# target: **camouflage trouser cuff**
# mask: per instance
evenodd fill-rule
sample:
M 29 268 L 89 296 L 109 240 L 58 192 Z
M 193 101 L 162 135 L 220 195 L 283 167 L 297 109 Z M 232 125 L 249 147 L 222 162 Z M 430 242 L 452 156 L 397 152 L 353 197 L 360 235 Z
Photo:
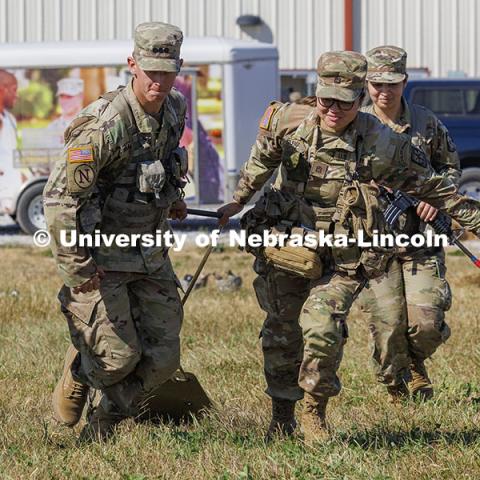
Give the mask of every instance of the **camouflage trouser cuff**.
M 269 387 L 264 392 L 273 399 L 278 399 L 294 401 L 299 401 L 303 399 L 304 395 L 304 391 L 300 387 L 296 388 L 284 389 L 273 389 Z
M 377 375 L 377 382 L 385 386 L 397 386 L 403 383 L 408 383 L 411 379 L 411 375 L 410 370 L 407 368 L 399 371 L 395 377 L 389 376 L 388 377 L 381 375 Z

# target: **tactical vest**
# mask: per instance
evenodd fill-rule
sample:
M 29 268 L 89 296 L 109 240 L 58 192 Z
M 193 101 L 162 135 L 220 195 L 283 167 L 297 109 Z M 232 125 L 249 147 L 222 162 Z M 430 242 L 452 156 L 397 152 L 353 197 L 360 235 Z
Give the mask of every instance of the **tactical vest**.
M 405 101 L 404 106 L 405 104 L 410 111 L 410 126 L 408 132 L 404 132 L 411 137 L 411 143 L 416 146 L 421 148 L 426 154 L 430 159 L 434 152 L 431 150 L 433 141 L 435 134 L 435 124 L 429 120 L 431 116 L 421 106 L 414 104 L 410 104 Z M 362 108 L 362 111 L 376 116 L 374 112 L 373 105 L 369 105 L 366 107 Z M 393 130 L 398 133 L 404 133 L 402 126 L 393 126 L 387 125 Z
M 124 88 L 104 94 L 100 97 L 110 102 L 112 106 L 118 113 L 127 130 L 128 134 L 117 146 L 126 166 L 121 174 L 107 185 L 101 186 L 103 201 L 100 231 L 106 234 L 155 234 L 156 230 L 169 231 L 169 226 L 166 220 L 170 205 L 179 198 L 178 189 L 182 172 L 172 150 L 166 142 L 155 142 L 154 134 L 143 134 L 138 130 L 133 113 L 124 93 Z M 148 247 L 141 245 L 121 248 L 113 245 L 94 249 L 92 254 L 97 264 L 108 270 L 152 273 L 163 265 L 167 252 L 165 247 Z M 179 137 L 179 132 L 172 131 L 167 133 Z M 178 141 L 169 143 L 176 145 Z
M 339 222 L 339 213 L 343 207 L 343 193 L 346 186 L 351 184 L 356 177 L 357 163 L 360 159 L 362 142 L 367 128 L 366 119 L 361 115 L 355 120 L 354 145 L 346 147 L 345 143 L 338 141 L 340 145 L 335 149 L 335 142 L 330 145 L 334 148 L 321 152 L 318 147 L 319 127 L 314 121 L 316 113 L 312 112 L 293 133 L 282 139 L 282 161 L 275 185 L 277 189 L 302 196 L 311 204 L 315 217 L 315 230 L 322 230 L 326 233 L 344 234 L 350 237 L 354 234 L 352 224 L 348 219 L 343 224 Z M 351 274 L 355 273 L 360 264 L 365 264 L 364 259 L 366 255 L 354 244 L 347 247 L 332 248 L 332 254 L 337 268 Z
M 414 104 L 409 106 L 411 114 L 410 134 L 412 138 L 412 144 L 421 148 L 430 159 L 434 153 L 432 150 L 432 143 L 434 139 L 435 132 L 433 123 L 428 121 L 428 117 L 423 109 L 419 106 Z
M 422 109 L 416 105 L 408 104 L 410 111 L 410 126 L 407 133 L 411 138 L 411 143 L 424 151 L 428 158 L 431 158 L 433 152 L 431 151 L 434 132 L 429 126 L 431 127 L 427 121 L 427 117 Z M 410 235 L 417 233 L 425 233 L 427 226 L 419 217 L 414 208 L 410 208 L 405 213 L 400 216 L 398 223 L 398 232 Z M 400 251 L 410 252 L 418 249 L 414 247 L 406 247 Z

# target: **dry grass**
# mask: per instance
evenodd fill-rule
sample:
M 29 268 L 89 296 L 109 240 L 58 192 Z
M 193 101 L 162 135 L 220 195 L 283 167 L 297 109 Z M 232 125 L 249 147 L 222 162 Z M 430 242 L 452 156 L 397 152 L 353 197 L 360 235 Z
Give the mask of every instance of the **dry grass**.
M 425 479 L 480 478 L 480 431 L 474 420 L 479 407 L 468 398 L 479 395 L 480 334 L 477 316 L 480 276 L 464 257 L 448 255 L 449 276 L 454 292 L 454 304 L 447 317 L 454 334 L 429 366 L 436 385 L 436 400 L 422 405 L 410 404 L 400 407 L 389 406 L 384 389 L 375 383 L 368 365 L 367 332 L 364 319 L 355 308 L 350 317 L 350 337 L 341 371 L 344 388 L 341 395 L 333 400 L 330 412 L 335 431 L 331 440 L 315 449 L 305 448 L 298 439 L 264 446 L 262 436 L 269 419 L 269 401 L 265 394 L 258 335 L 263 316 L 256 303 L 252 287 L 251 257 L 232 250 L 212 254 L 205 271 L 232 269 L 243 276 L 244 286 L 239 292 L 222 294 L 211 287 L 194 292 L 187 305 L 183 336 L 183 365 L 197 374 L 217 405 L 217 410 L 197 425 L 176 427 L 172 425 L 153 426 L 126 421 L 112 442 L 78 447 L 72 430 L 53 431 L 49 422 L 50 394 L 61 370 L 62 358 L 68 342 L 66 325 L 59 311 L 55 297 L 60 284 L 52 259 L 37 250 L 22 248 L 3 248 L 0 292 L 19 290 L 19 297 L 0 296 L 0 479 L 42 478 L 185 479 L 275 478 L 376 479 Z M 174 263 L 179 275 L 195 270 L 202 252 L 192 250 L 174 255 Z

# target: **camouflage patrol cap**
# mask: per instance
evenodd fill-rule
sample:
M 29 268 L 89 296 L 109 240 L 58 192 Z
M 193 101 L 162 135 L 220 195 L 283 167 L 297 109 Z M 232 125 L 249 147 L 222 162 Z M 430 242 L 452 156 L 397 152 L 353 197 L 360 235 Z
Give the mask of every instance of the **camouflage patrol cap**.
M 399 47 L 393 46 L 381 46 L 369 50 L 366 55 L 368 63 L 367 81 L 386 83 L 398 83 L 402 81 L 406 78 L 406 65 L 407 55 L 406 51 Z
M 322 98 L 332 98 L 348 102 L 353 101 L 360 96 L 364 89 L 367 69 L 367 63 L 365 57 L 358 52 L 346 51 L 334 51 L 322 54 L 319 59 L 317 64 L 318 84 L 317 82 L 316 96 Z
M 133 55 L 138 65 L 144 70 L 151 71 L 180 72 L 180 50 L 183 40 L 183 35 L 180 29 L 176 26 L 160 22 L 147 22 L 138 25 L 135 30 L 134 39 L 134 50 Z

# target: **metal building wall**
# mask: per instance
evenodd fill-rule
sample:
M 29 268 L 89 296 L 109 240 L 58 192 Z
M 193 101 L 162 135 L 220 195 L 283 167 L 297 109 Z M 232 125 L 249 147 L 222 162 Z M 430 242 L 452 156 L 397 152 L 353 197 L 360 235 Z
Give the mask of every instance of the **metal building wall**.
M 70 40 L 125 39 L 131 38 L 134 26 L 142 21 L 157 20 L 176 24 L 189 36 L 225 36 L 240 39 L 256 38 L 260 40 L 275 43 L 280 50 L 280 69 L 310 69 L 314 67 L 316 57 L 325 50 L 343 49 L 344 35 L 344 0 L 0 0 L 0 42 L 53 41 Z M 259 27 L 253 27 L 247 34 L 236 25 L 236 17 L 243 14 L 259 15 L 265 23 Z
M 374 46 L 389 44 L 401 46 L 408 52 L 408 67 L 429 67 L 433 76 L 446 76 L 449 71 L 462 70 L 470 76 L 480 76 L 480 52 L 479 37 L 477 31 L 480 24 L 480 1 L 476 0 L 355 0 L 355 48 L 363 53 Z

